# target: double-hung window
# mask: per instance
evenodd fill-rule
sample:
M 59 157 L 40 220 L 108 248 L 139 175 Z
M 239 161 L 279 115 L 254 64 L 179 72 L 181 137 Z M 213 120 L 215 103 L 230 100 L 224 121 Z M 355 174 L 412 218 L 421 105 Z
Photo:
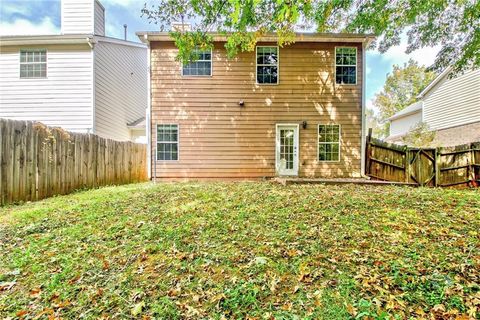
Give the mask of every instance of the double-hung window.
M 278 70 L 278 47 L 261 46 L 257 46 L 256 55 L 256 80 L 258 84 L 278 84 L 279 79 Z
M 20 78 L 46 78 L 47 74 L 47 53 L 45 49 L 36 49 L 32 50 L 20 50 Z
M 318 127 L 318 161 L 340 161 L 340 125 L 328 125 L 320 124 Z
M 183 65 L 182 74 L 184 76 L 212 76 L 212 49 L 205 50 L 195 49 L 193 53 L 197 56 L 198 60 Z
M 336 84 L 351 84 L 355 85 L 357 81 L 356 77 L 357 75 L 357 49 L 354 47 L 335 47 L 335 66 Z
M 165 161 L 172 160 L 178 160 L 179 138 L 179 132 L 177 124 L 157 124 L 157 160 Z

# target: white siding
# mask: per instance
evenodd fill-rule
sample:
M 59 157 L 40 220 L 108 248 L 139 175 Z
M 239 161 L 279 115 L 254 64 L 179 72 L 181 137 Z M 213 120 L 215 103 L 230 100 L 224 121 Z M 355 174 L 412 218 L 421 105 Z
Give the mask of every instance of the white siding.
M 431 128 L 436 130 L 480 121 L 480 70 L 471 71 L 452 79 L 446 77 L 433 87 L 422 100 L 424 101 L 423 109 L 424 115 L 424 120 Z
M 146 112 L 148 95 L 147 90 L 147 48 L 142 48 L 106 42 L 99 40 L 94 49 L 95 55 L 95 80 L 96 84 L 95 95 L 95 132 L 101 136 L 118 140 L 128 140 L 131 138 L 127 124 L 144 117 Z
M 422 115 L 421 110 L 417 112 L 400 118 L 395 119 L 391 121 L 390 130 L 390 136 L 402 135 L 406 133 L 414 126 L 418 123 L 422 121 Z
M 97 35 L 104 36 L 105 34 L 105 15 L 103 6 L 102 6 L 98 0 L 95 0 L 94 15 L 95 13 L 94 20 L 94 34 Z
M 94 9 L 93 0 L 61 0 L 61 29 L 62 34 L 93 34 L 94 30 Z
M 88 132 L 93 126 L 93 61 L 91 49 L 86 45 L 71 45 L 67 46 L 53 45 L 39 47 L 35 48 L 47 49 L 47 78 L 41 79 L 19 79 L 19 53 L 21 48 L 31 48 L 29 47 L 2 47 L 0 53 L 0 117 L 21 120 L 33 120 L 42 122 L 50 126 L 60 126 L 68 130 L 82 132 Z

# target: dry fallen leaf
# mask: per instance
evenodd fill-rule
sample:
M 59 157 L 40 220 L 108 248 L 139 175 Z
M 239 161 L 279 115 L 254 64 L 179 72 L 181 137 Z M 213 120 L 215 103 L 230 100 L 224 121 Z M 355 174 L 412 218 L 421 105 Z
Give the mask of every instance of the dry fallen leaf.
M 12 281 L 10 282 L 0 282 L 0 291 L 7 291 L 11 289 L 12 289 L 12 288 L 16 283 L 16 281 Z

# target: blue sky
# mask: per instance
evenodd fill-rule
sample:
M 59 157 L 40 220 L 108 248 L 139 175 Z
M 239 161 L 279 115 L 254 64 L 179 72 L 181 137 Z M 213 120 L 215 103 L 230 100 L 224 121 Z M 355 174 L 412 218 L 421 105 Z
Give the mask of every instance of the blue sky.
M 0 31 L 1 35 L 14 34 L 60 34 L 60 0 L 0 0 Z M 403 64 L 411 58 L 425 65 L 431 65 L 439 48 L 424 48 L 416 51 L 409 55 L 405 54 L 406 43 L 404 38 L 402 43 L 383 54 L 373 50 L 367 52 L 367 106 L 372 106 L 371 102 L 376 92 L 380 91 L 385 81 L 387 73 L 391 72 L 393 64 Z M 123 24 L 128 24 L 128 40 L 139 41 L 135 35 L 135 31 L 156 30 L 156 26 L 140 16 L 145 0 L 100 0 L 105 8 L 106 22 L 106 35 L 112 37 L 123 38 Z M 154 4 L 155 0 L 148 1 Z

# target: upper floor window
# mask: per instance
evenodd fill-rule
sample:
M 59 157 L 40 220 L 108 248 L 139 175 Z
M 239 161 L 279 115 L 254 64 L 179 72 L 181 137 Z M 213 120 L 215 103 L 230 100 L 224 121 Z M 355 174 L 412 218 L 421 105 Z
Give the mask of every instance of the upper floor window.
M 340 161 L 340 125 L 330 125 L 320 124 L 318 127 L 318 161 Z
M 212 76 L 212 49 L 206 50 L 195 49 L 194 52 L 198 58 L 195 62 L 191 62 L 183 65 L 182 76 Z
M 20 50 L 20 78 L 46 78 L 47 66 L 47 54 L 45 49 L 36 49 L 32 50 Z
M 357 68 L 357 48 L 353 47 L 335 47 L 335 64 L 336 84 L 356 84 Z
M 258 46 L 256 52 L 256 79 L 258 84 L 278 84 L 279 77 L 278 76 L 278 47 Z

